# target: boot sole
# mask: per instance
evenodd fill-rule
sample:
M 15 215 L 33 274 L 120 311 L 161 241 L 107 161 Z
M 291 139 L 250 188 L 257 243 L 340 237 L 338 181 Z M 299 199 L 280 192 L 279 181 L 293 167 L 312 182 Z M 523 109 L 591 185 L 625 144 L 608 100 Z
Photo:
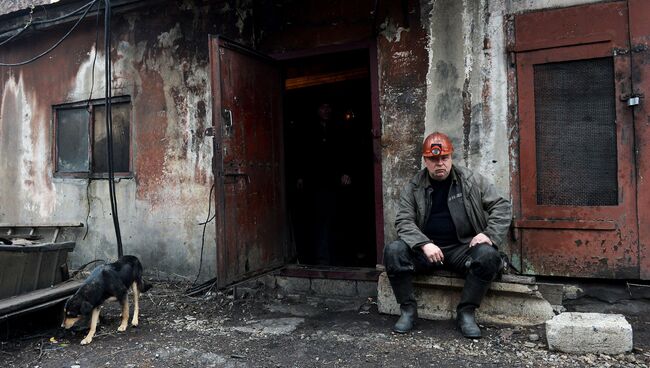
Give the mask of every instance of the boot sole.
M 411 332 L 413 330 L 411 329 L 412 330 L 408 330 L 402 331 L 402 330 L 392 329 L 393 332 L 400 334 L 406 334 Z

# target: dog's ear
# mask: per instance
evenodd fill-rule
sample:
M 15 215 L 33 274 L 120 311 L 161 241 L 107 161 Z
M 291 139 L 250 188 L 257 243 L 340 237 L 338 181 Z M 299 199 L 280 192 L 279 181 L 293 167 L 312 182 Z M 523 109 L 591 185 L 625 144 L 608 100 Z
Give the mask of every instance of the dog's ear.
M 89 303 L 87 301 L 83 301 L 80 308 L 81 315 L 82 314 L 86 315 L 92 312 L 93 306 Z

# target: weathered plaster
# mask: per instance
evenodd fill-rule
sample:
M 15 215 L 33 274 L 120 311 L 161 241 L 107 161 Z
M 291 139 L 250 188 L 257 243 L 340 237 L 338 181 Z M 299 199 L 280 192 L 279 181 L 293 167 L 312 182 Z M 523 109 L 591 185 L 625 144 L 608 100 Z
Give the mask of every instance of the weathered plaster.
M 507 12 L 511 14 L 534 10 L 553 8 L 558 8 L 594 3 L 603 2 L 603 0 L 506 0 Z
M 39 113 L 37 95 L 25 83 L 21 74 L 20 76 L 11 75 L 5 80 L 2 90 L 2 103 L 0 107 L 0 159 L 0 171 L 3 177 L 2 190 L 6 199 L 0 206 L 0 215 L 15 218 L 19 221 L 30 218 L 39 223 L 47 222 L 54 210 L 56 198 L 53 192 L 52 184 L 46 174 L 50 167 L 47 160 L 42 159 L 48 157 L 50 144 L 48 140 L 49 122 L 43 115 Z
M 161 276 L 173 274 L 191 278 L 198 272 L 203 229 L 199 223 L 206 220 L 212 176 L 212 138 L 203 136 L 204 129 L 211 125 L 211 102 L 206 28 L 218 30 L 207 8 L 188 7 L 188 2 L 177 7 L 171 1 L 163 16 L 155 8 L 113 17 L 112 96 L 130 95 L 132 108 L 133 177 L 116 180 L 116 192 L 125 254 L 134 254 L 140 257 L 148 272 L 156 272 Z M 100 47 L 95 58 L 95 32 L 93 27 L 75 33 L 52 55 L 15 72 L 0 68 L 1 95 L 0 116 L 0 168 L 4 174 L 0 179 L 3 195 L 0 204 L 0 222 L 37 223 L 84 222 L 88 231 L 84 239 L 85 228 L 78 232 L 77 246 L 71 257 L 73 268 L 94 259 L 112 260 L 117 257 L 107 181 L 53 177 L 52 156 L 51 105 L 85 100 L 91 97 L 104 97 L 104 50 Z M 215 276 L 215 225 L 212 221 L 206 227 L 201 280 Z M 49 38 L 31 38 L 29 47 L 24 43 L 6 44 L 7 56 L 17 59 L 50 42 Z M 45 79 L 39 77 L 45 70 L 57 70 Z
M 424 132 L 425 108 L 427 88 L 426 83 L 426 73 L 428 69 L 429 55 L 427 48 L 428 23 L 422 25 L 421 20 L 429 18 L 421 14 L 428 14 L 432 11 L 429 3 L 409 2 L 409 28 L 401 31 L 403 19 L 390 16 L 382 26 L 383 30 L 378 39 L 378 59 L 380 78 L 380 113 L 382 125 L 382 170 L 384 229 L 384 245 L 396 238 L 394 223 L 399 204 L 399 196 L 403 187 L 419 168 L 421 163 L 420 146 Z
M 459 1 L 443 0 L 434 2 L 431 17 L 429 53 L 430 67 L 427 79 L 427 102 L 425 126 L 425 135 L 435 131 L 441 131 L 450 135 L 456 149 L 454 159 L 456 163 L 475 169 L 492 179 L 505 196 L 509 193 L 509 171 L 507 121 L 507 95 L 503 22 L 504 1 Z

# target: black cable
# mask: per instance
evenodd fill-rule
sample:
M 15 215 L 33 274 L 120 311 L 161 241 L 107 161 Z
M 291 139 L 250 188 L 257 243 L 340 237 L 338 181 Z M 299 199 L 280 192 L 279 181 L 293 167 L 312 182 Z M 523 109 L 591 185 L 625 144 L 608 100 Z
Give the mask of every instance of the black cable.
M 106 263 L 106 261 L 102 259 L 96 259 L 94 260 L 89 262 L 81 266 L 70 275 L 69 279 L 73 279 L 76 275 L 82 271 L 83 271 L 84 268 L 93 263 L 100 262 Z
M 95 30 L 96 30 L 94 47 L 94 54 L 91 72 L 91 84 L 89 96 L 87 101 L 86 108 L 89 114 L 91 114 L 90 105 L 92 99 L 92 95 L 94 88 L 94 73 L 98 49 L 99 23 L 99 9 L 101 2 L 97 2 L 98 6 L 97 7 L 96 21 Z M 86 191 L 86 197 L 88 209 L 85 224 L 86 230 L 82 240 L 85 240 L 87 235 L 89 231 L 88 220 L 91 212 L 89 194 L 89 188 L 92 180 L 89 176 Z
M 51 19 L 46 19 L 37 21 L 33 21 L 31 17 L 31 12 L 30 15 L 30 19 L 25 25 L 24 27 L 4 41 L 0 42 L 0 46 L 1 46 L 10 41 L 14 38 L 21 34 L 31 26 L 34 25 L 45 24 L 53 22 L 67 18 L 78 13 L 88 6 L 92 6 L 93 1 L 86 4 L 74 11 L 70 13 L 65 14 L 57 18 Z M 42 8 L 46 11 L 44 7 Z
M 82 240 L 85 240 L 89 230 L 88 221 L 90 214 L 91 210 L 90 205 L 89 190 L 91 182 L 91 178 L 88 178 L 88 180 L 86 188 L 86 197 L 88 210 L 87 208 L 87 214 L 85 222 L 85 225 L 86 229 L 83 237 Z
M 112 118 L 111 93 L 111 32 L 110 28 L 111 18 L 111 5 L 110 0 L 103 0 L 105 4 L 105 32 L 104 36 L 105 54 L 105 115 L 107 140 L 106 138 L 107 151 L 109 191 L 110 197 L 112 214 L 118 249 L 118 257 L 123 257 L 123 248 L 120 230 L 114 179 L 113 156 Z
M 0 42 L 0 46 L 1 46 L 10 41 L 14 38 L 21 34 L 29 28 L 32 24 L 31 20 L 27 23 L 26 23 L 24 27 L 4 41 Z
M 30 12 L 30 19 L 25 25 L 24 27 L 4 41 L 0 42 L 0 46 L 1 46 L 10 41 L 14 38 L 21 34 L 33 25 L 45 24 L 53 22 L 67 18 L 78 13 L 87 7 L 92 6 L 93 1 L 86 4 L 74 11 L 53 19 L 45 19 L 36 21 L 32 21 L 31 14 Z
M 67 18 L 80 12 L 85 8 L 88 7 L 92 7 L 93 3 L 97 2 L 94 0 L 69 13 L 63 15 L 56 18 L 39 20 L 31 22 L 32 24 L 36 25 L 41 24 L 45 24 L 61 20 Z
M 98 49 L 99 24 L 99 9 L 101 2 L 98 2 L 96 18 L 96 22 L 95 29 L 96 30 L 94 48 L 94 54 L 91 72 L 91 86 L 89 95 L 86 107 L 90 113 L 89 107 L 92 99 L 92 95 L 94 88 L 94 73 Z
M 68 32 L 58 41 L 51 47 L 47 50 L 36 56 L 28 60 L 20 62 L 14 63 L 0 63 L 0 66 L 11 67 L 16 66 L 20 66 L 28 64 L 42 57 L 50 52 L 60 45 L 76 28 L 79 24 L 85 17 L 86 15 L 92 7 L 92 6 L 97 0 L 93 0 L 90 6 L 88 6 L 84 12 L 79 18 Z
M 205 222 L 199 224 L 203 225 L 202 238 L 201 244 L 200 259 L 199 267 L 197 275 L 192 285 L 195 285 L 200 275 L 202 264 L 205 236 L 207 225 L 210 222 L 216 217 L 216 212 L 214 217 L 210 217 L 212 199 L 212 195 L 215 185 L 213 184 L 210 189 L 208 201 L 208 213 Z

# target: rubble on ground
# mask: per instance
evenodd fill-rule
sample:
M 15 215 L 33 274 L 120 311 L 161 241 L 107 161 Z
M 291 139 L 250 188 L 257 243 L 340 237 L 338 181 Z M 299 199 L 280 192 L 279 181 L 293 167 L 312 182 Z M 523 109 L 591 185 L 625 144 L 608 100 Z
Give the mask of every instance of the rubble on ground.
M 374 300 L 313 298 L 308 295 L 279 295 L 275 292 L 242 293 L 243 298 L 234 298 L 232 292 L 212 292 L 196 297 L 184 296 L 184 291 L 191 285 L 172 282 L 159 283 L 141 298 L 140 326 L 118 334 L 120 308 L 116 302 L 107 303 L 103 310 L 98 332 L 90 345 L 80 346 L 85 331 L 66 331 L 56 328 L 33 330 L 0 343 L 0 359 L 2 367 L 189 367 L 313 367 L 317 366 L 350 367 L 417 367 L 424 366 L 447 367 L 650 367 L 650 331 L 647 321 L 636 318 L 629 319 L 635 329 L 633 352 L 617 355 L 595 354 L 573 354 L 549 351 L 543 325 L 525 327 L 484 325 L 484 339 L 470 340 L 462 337 L 451 321 L 433 321 L 419 320 L 414 332 L 407 335 L 393 334 L 390 329 L 397 317 L 379 314 Z M 50 311 L 52 319 L 60 318 Z

